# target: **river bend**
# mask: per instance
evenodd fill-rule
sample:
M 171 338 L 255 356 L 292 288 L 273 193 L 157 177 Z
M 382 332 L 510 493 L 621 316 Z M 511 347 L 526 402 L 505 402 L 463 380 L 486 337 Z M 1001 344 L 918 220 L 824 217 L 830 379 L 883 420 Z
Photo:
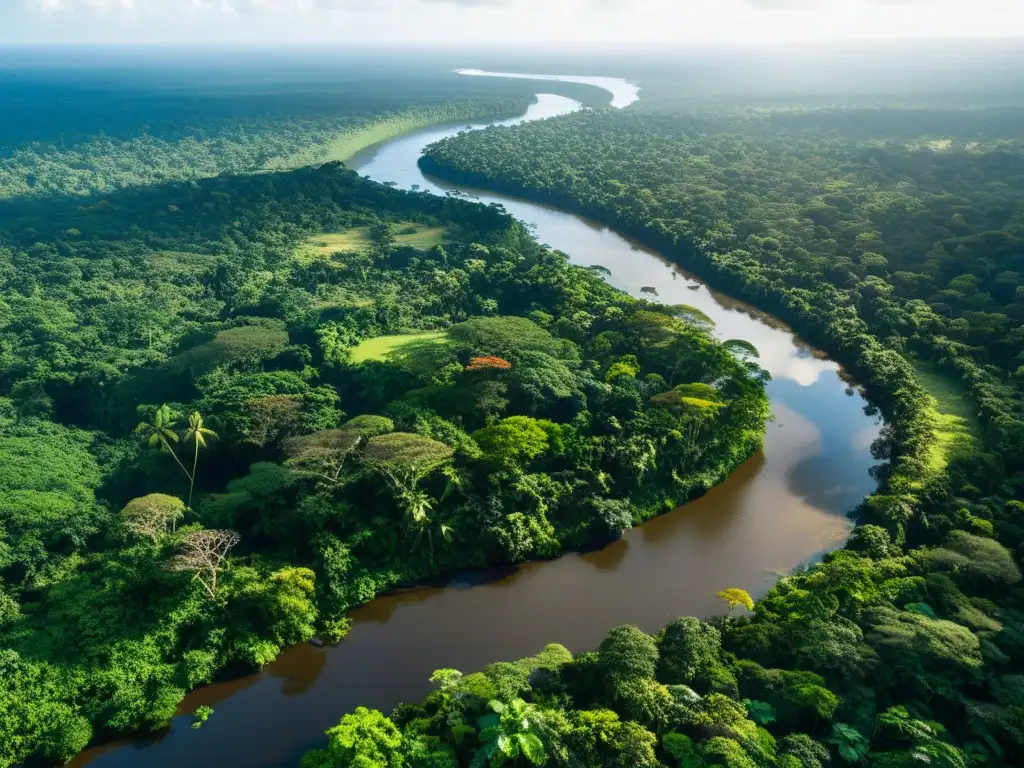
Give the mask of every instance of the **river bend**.
M 171 728 L 154 739 L 118 742 L 87 750 L 74 763 L 101 768 L 207 766 L 265 767 L 295 765 L 304 751 L 323 742 L 323 731 L 359 704 L 387 711 L 400 701 L 420 698 L 429 690 L 428 677 L 436 668 L 453 667 L 472 672 L 495 660 L 522 658 L 555 641 L 577 652 L 595 647 L 610 627 L 630 622 L 652 632 L 679 615 L 707 615 L 721 610 L 715 591 L 736 586 L 759 595 L 781 575 L 843 544 L 851 528 L 845 514 L 873 490 L 870 448 L 880 425 L 864 413 L 865 401 L 844 378 L 839 366 L 796 338 L 784 325 L 743 304 L 715 292 L 644 247 L 583 218 L 517 199 L 466 189 L 485 203 L 498 203 L 530 225 L 539 240 L 566 253 L 575 264 L 607 267 L 612 284 L 635 295 L 695 306 L 714 319 L 718 336 L 753 342 L 773 379 L 768 388 L 776 420 L 769 425 L 764 447 L 725 482 L 698 500 L 648 522 L 600 551 L 457 578 L 446 586 L 414 588 L 383 597 L 353 612 L 351 633 L 337 648 L 292 647 L 258 674 L 201 688 L 188 696 Z M 484 128 L 488 123 L 429 128 L 399 137 L 358 154 L 347 165 L 376 180 L 443 194 L 457 189 L 423 175 L 416 163 L 426 145 L 468 128 Z M 637 87 L 615 78 L 528 76 L 532 79 L 582 82 L 611 90 L 614 106 L 624 106 L 637 99 Z M 579 109 L 578 102 L 552 94 L 541 94 L 523 117 L 502 124 L 552 117 Z M 204 704 L 217 712 L 200 730 L 190 730 L 187 713 Z M 471 71 L 465 74 L 503 76 L 508 74 Z

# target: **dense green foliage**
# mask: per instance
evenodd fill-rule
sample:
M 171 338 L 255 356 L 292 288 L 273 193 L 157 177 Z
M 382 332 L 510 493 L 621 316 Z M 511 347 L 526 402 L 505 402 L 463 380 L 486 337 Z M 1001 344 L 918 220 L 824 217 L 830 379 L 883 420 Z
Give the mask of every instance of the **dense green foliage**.
M 359 150 L 404 132 L 432 124 L 521 115 L 534 97 L 531 84 L 513 80 L 482 81 L 431 68 L 427 72 L 390 57 L 318 55 L 314 63 L 295 53 L 278 52 L 270 61 L 252 60 L 252 52 L 234 51 L 227 61 L 215 56 L 207 62 L 194 51 L 183 52 L 162 63 L 160 53 L 135 62 L 130 51 L 98 51 L 83 67 L 70 73 L 57 55 L 37 63 L 34 50 L 21 51 L 12 70 L 0 63 L 0 102 L 15 119 L 0 121 L 0 200 L 57 195 L 105 194 L 127 187 L 214 176 L 286 169 L 349 158 Z M 553 90 L 597 107 L 608 102 L 607 94 L 593 87 L 552 83 Z
M 209 681 L 224 667 L 250 668 L 267 663 L 288 643 L 344 634 L 347 610 L 394 586 L 453 568 L 537 558 L 616 537 L 631 525 L 710 488 L 759 447 L 768 411 L 763 372 L 664 308 L 631 298 L 533 240 L 521 225 L 494 208 L 376 185 L 333 163 L 318 168 L 137 187 L 95 197 L 8 201 L 0 250 L 0 766 L 31 757 L 65 761 L 93 739 L 166 725 L 186 691 Z M 314 235 L 366 228 L 371 246 L 310 258 L 304 244 Z M 334 733 L 339 755 L 370 748 L 346 734 L 381 730 L 375 760 L 388 760 L 389 730 L 369 721 Z M 677 386 L 703 385 L 715 398 L 714 407 L 663 405 L 657 398 Z M 401 244 L 394 236 L 410 222 L 444 230 L 444 243 L 423 250 Z M 354 361 L 352 350 L 369 338 L 415 333 L 374 353 Z M 524 735 L 521 750 L 537 746 Z
M 57 194 L 82 195 L 112 192 L 126 187 L 216 176 L 220 173 L 251 173 L 271 169 L 284 169 L 333 160 L 345 160 L 361 149 L 402 132 L 434 124 L 523 113 L 528 103 L 526 97 L 431 104 L 413 108 L 398 103 L 384 111 L 347 111 L 338 116 L 294 117 L 288 120 L 252 120 L 236 127 L 204 128 L 182 138 L 166 138 L 146 133 L 123 140 L 101 135 L 66 147 L 41 142 L 23 145 L 0 158 L 0 198 L 43 197 Z
M 1019 402 L 1024 346 L 1023 321 L 1021 145 L 1010 123 L 1001 124 L 1006 138 L 985 142 L 940 136 L 970 119 L 957 113 L 933 126 L 934 135 L 912 139 L 885 139 L 897 117 L 858 112 L 790 114 L 745 120 L 627 113 L 584 113 L 507 130 L 494 129 L 458 137 L 435 146 L 424 162 L 434 169 L 557 201 L 608 221 L 659 246 L 699 273 L 793 322 L 803 334 L 838 356 L 874 394 L 889 416 L 890 444 L 882 454 L 897 450 L 899 462 L 927 464 L 925 402 L 903 357 L 914 356 L 937 362 L 949 374 L 962 379 L 976 400 L 996 456 L 988 457 L 969 480 L 978 487 L 994 487 L 1003 473 L 1019 472 L 1024 431 Z M 908 476 L 922 473 L 926 466 L 906 466 Z M 872 128 L 882 133 L 867 140 L 858 135 Z M 846 134 L 833 131 L 840 116 Z
M 1021 578 L 1024 421 L 1022 417 L 1024 289 L 1024 143 L 1010 112 L 791 111 L 754 117 L 646 114 L 580 114 L 517 127 L 465 134 L 434 146 L 423 163 L 436 173 L 537 198 L 576 210 L 642 238 L 716 284 L 788 319 L 803 335 L 831 352 L 865 385 L 888 419 L 875 447 L 880 487 L 857 511 L 860 522 L 846 549 L 782 581 L 757 603 L 752 616 L 720 622 L 722 665 L 694 690 L 704 698 L 664 695 L 664 706 L 597 696 L 570 672 L 587 654 L 560 671 L 561 687 L 516 694 L 552 710 L 552 723 L 604 706 L 662 738 L 656 754 L 662 765 L 816 765 L 866 762 L 873 765 L 1018 765 L 1024 758 L 1022 707 L 1024 600 Z M 971 396 L 979 434 L 953 443 L 940 438 L 942 425 L 914 367 L 958 381 Z M 696 682 L 673 671 L 707 642 L 696 637 L 662 646 L 658 683 Z M 550 734 L 551 745 L 572 743 L 558 726 Z M 560 765 L 596 764 L 574 752 Z
M 529 84 L 422 79 L 398 89 L 388 75 L 338 96 L 337 82 L 298 98 L 279 82 L 262 93 L 221 91 L 191 115 L 193 96 L 163 92 L 134 116 L 112 110 L 102 88 L 57 90 L 48 111 L 25 109 L 22 124 L 0 130 L 0 682 L 0 763 L 66 760 L 91 740 L 166 725 L 185 692 L 227 669 L 249 669 L 270 661 L 286 643 L 344 634 L 347 610 L 394 586 L 454 568 L 543 557 L 604 541 L 718 482 L 759 445 L 767 410 L 761 372 L 740 343 L 717 345 L 691 313 L 631 299 L 537 243 L 499 210 L 376 186 L 333 164 L 284 174 L 264 171 L 340 158 L 373 141 L 423 123 L 521 110 Z M 555 202 L 642 238 L 715 284 L 782 317 L 845 365 L 885 414 L 878 492 L 865 501 L 848 548 L 784 579 L 755 605 L 741 589 L 722 590 L 730 616 L 710 623 L 681 617 L 652 638 L 635 627 L 613 628 L 598 650 L 575 657 L 560 646 L 470 675 L 439 669 L 436 692 L 387 716 L 361 708 L 343 718 L 304 765 L 373 768 L 522 765 L 604 767 L 1014 765 L 1024 763 L 1024 593 L 1021 588 L 1024 342 L 1024 155 L 1014 97 L 989 110 L 834 110 L 668 115 L 677 79 L 664 76 L 637 110 L 591 113 L 457 137 L 434 148 L 426 163 L 434 172 Z M 966 389 L 974 436 L 950 440 L 917 375 L 923 371 Z M 0 80 L 0 98 L 23 106 L 41 84 Z M 419 249 L 402 242 L 412 226 L 442 239 Z

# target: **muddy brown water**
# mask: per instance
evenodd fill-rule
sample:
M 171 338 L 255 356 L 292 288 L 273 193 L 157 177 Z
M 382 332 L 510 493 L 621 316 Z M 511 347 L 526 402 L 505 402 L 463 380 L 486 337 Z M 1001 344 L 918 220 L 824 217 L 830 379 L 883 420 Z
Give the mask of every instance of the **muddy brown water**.
M 845 514 L 872 491 L 870 446 L 880 425 L 864 413 L 865 402 L 834 363 L 802 342 L 782 324 L 742 303 L 714 292 L 652 252 L 602 226 L 550 208 L 475 190 L 464 190 L 485 202 L 501 203 L 512 214 L 529 223 L 540 240 L 567 253 L 575 264 L 605 266 L 613 284 L 638 296 L 643 288 L 656 288 L 658 301 L 693 305 L 714 319 L 720 337 L 744 339 L 756 345 L 773 379 L 768 388 L 776 421 L 769 424 L 764 448 L 721 485 L 691 503 L 646 523 L 602 550 L 501 570 L 467 573 L 443 587 L 412 588 L 384 596 L 353 612 L 353 630 L 338 647 L 326 649 L 305 644 L 288 649 L 259 673 L 198 689 L 186 698 L 170 728 L 152 738 L 114 742 L 84 751 L 72 764 L 96 768 L 210 766 L 291 766 L 306 750 L 323 743 L 323 731 L 359 704 L 387 711 L 400 701 L 417 699 L 428 692 L 431 671 L 448 666 L 472 672 L 493 661 L 522 658 L 556 641 L 576 652 L 595 647 L 610 627 L 630 622 L 652 632 L 679 615 L 705 616 L 722 611 L 715 592 L 725 587 L 742 587 L 756 595 L 765 592 L 779 576 L 843 544 L 851 528 Z M 453 189 L 423 176 L 415 162 L 427 144 L 466 128 L 462 125 L 427 129 L 392 140 L 354 157 L 348 165 L 375 179 L 442 193 Z M 580 108 L 576 101 L 542 93 L 523 119 L 541 119 Z M 191 730 L 189 713 L 202 704 L 215 707 L 215 714 L 198 730 Z M 613 80 L 608 88 L 628 103 L 628 84 Z

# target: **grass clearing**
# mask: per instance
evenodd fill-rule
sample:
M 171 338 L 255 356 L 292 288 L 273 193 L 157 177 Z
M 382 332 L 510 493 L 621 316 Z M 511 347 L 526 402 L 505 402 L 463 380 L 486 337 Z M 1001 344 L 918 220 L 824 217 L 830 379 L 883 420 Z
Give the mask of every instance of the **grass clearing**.
M 398 226 L 398 231 L 415 228 L 416 232 L 408 232 L 404 234 L 396 234 L 395 239 L 396 244 L 424 250 L 443 244 L 448 230 L 444 227 L 428 227 L 416 224 Z
M 308 239 L 296 252 L 296 259 L 307 263 L 314 259 L 329 259 L 333 254 L 341 252 L 363 252 L 370 249 L 373 243 L 369 227 L 359 227 L 340 232 L 319 234 Z M 432 227 L 414 222 L 399 222 L 393 226 L 395 245 L 425 250 L 444 243 L 448 232 L 447 228 L 439 226 Z
M 395 353 L 404 348 L 414 344 L 444 344 L 447 340 L 447 333 L 443 331 L 433 331 L 429 332 L 417 332 L 377 337 L 365 340 L 352 350 L 352 362 L 359 363 L 370 361 L 386 361 Z
M 951 460 L 959 453 L 968 450 L 980 433 L 975 404 L 959 382 L 933 365 L 915 360 L 913 363 L 918 380 L 931 396 L 936 428 L 936 439 L 930 453 L 928 464 L 930 470 L 937 473 L 943 471 Z
M 323 233 L 307 240 L 306 245 L 310 247 L 316 255 L 327 257 L 339 252 L 362 252 L 372 247 L 372 240 L 370 236 L 368 227 L 360 227 L 337 233 Z

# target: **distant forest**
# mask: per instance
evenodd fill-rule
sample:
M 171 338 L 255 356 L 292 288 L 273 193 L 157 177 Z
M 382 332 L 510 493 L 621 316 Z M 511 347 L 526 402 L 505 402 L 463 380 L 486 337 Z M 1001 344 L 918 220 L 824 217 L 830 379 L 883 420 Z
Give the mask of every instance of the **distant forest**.
M 523 113 L 537 90 L 526 81 L 464 77 L 451 72 L 420 74 L 405 68 L 340 67 L 283 69 L 167 70 L 144 65 L 132 70 L 129 63 L 119 59 L 107 69 L 92 69 L 72 77 L 63 69 L 0 69 L 0 102 L 18 120 L 0 120 L 0 201 L 109 192 L 124 188 L 214 176 L 220 173 L 243 174 L 345 160 L 359 150 L 400 133 L 433 124 L 515 116 Z M 554 82 L 549 89 L 595 107 L 606 105 L 611 97 L 599 88 Z

